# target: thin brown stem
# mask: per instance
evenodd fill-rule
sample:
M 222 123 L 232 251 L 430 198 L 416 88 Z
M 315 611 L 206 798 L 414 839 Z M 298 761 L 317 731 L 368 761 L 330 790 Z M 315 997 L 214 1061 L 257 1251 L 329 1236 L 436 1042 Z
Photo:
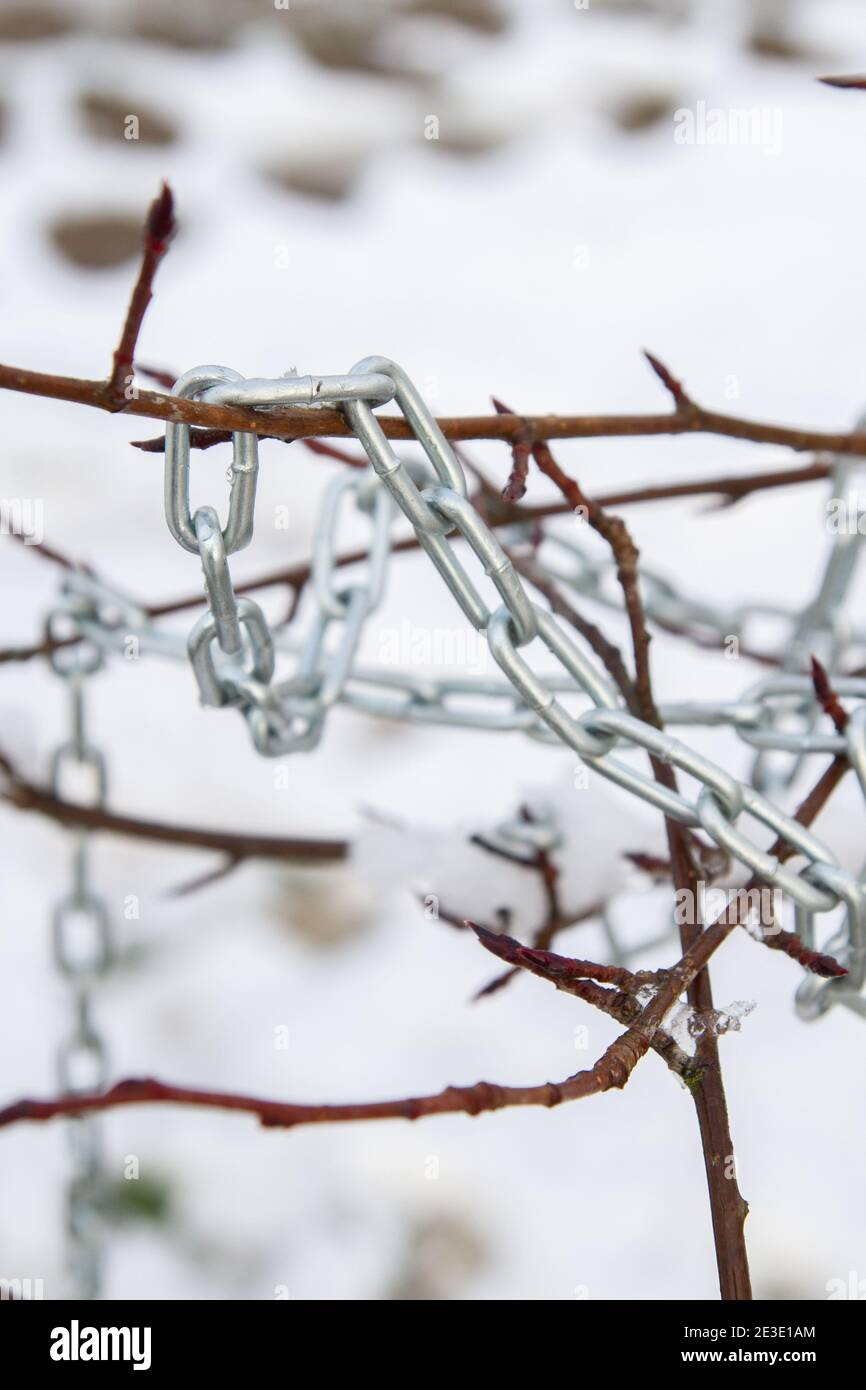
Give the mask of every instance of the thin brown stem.
M 524 437 L 527 430 L 534 440 L 670 436 L 705 433 L 754 443 L 779 445 L 800 452 L 821 451 L 866 457 L 866 433 L 798 428 L 739 418 L 696 406 L 688 412 L 677 410 L 662 414 L 513 416 L 509 414 L 439 418 L 438 424 L 450 440 L 494 439 L 512 442 Z M 194 425 L 228 432 L 247 431 L 262 436 L 289 440 L 313 437 L 353 437 L 353 432 L 341 413 L 335 410 L 294 410 L 261 412 L 236 406 L 220 406 L 143 390 L 122 404 L 125 415 Z M 0 389 L 77 404 L 105 411 L 116 411 L 118 407 L 107 400 L 104 381 L 39 372 L 9 364 L 0 364 Z M 401 416 L 378 416 L 385 434 L 389 439 L 404 440 L 414 438 L 410 424 Z
M 702 1082 L 692 1090 L 698 1120 L 708 1186 L 721 1295 L 723 1300 L 751 1300 L 751 1287 L 744 1231 L 748 1206 L 739 1191 L 717 1037 L 708 1029 L 698 1049 Z M 554 482 L 569 503 L 608 544 L 612 553 L 630 627 L 635 669 L 633 684 L 624 694 L 633 713 L 658 728 L 663 727 L 653 693 L 649 654 L 650 640 L 639 585 L 639 552 L 624 522 L 586 496 L 578 483 L 558 466 L 547 443 L 534 442 L 530 450 L 539 469 Z M 699 871 L 692 833 L 667 816 L 665 822 L 675 888 L 689 892 L 697 905 Z M 689 982 L 688 999 L 692 1007 L 708 1015 L 714 1010 L 709 974 L 704 969 Z M 652 356 L 649 361 L 673 396 L 677 410 L 689 412 L 694 408 L 680 383 Z M 662 785 L 676 792 L 677 778 L 671 765 L 651 756 L 654 777 Z M 702 931 L 700 923 L 680 926 L 681 946 L 685 954 Z
M 173 196 L 168 184 L 163 183 L 161 191 L 149 208 L 144 227 L 142 258 L 138 276 L 130 300 L 119 343 L 114 353 L 110 375 L 104 389 L 106 408 L 116 410 L 124 409 L 133 379 L 134 357 L 143 320 L 152 298 L 155 275 L 176 231 Z
M 68 802 L 23 778 L 4 755 L 0 755 L 0 768 L 6 775 L 0 782 L 0 799 L 19 810 L 37 813 L 69 828 L 80 828 L 154 842 L 218 851 L 232 861 L 259 858 L 296 863 L 327 863 L 346 859 L 349 849 L 347 841 L 233 833 L 152 821 Z

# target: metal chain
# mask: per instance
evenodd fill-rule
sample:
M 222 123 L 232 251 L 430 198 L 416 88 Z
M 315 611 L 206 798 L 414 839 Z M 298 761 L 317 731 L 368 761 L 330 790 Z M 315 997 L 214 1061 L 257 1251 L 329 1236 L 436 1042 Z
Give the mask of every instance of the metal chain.
M 523 701 L 511 683 L 503 679 L 455 675 L 442 677 L 355 662 L 335 701 L 370 716 L 419 724 L 445 725 L 491 731 L 520 731 L 542 742 L 558 745 L 559 739 Z M 697 727 L 728 727 L 744 741 L 759 749 L 776 748 L 789 754 L 840 753 L 849 749 L 845 736 L 832 732 L 799 732 L 778 726 L 775 706 L 784 695 L 794 695 L 804 702 L 815 697 L 810 677 L 774 675 L 754 684 L 736 701 L 687 700 L 661 703 L 660 710 L 665 725 Z M 76 630 L 106 653 L 122 651 L 127 640 L 134 638 L 141 652 L 183 661 L 188 657 L 188 641 L 151 621 L 136 602 L 94 576 L 76 572 L 65 579 L 60 590 Z M 305 645 L 291 633 L 284 630 L 271 633 L 275 656 L 282 655 L 301 666 Z M 844 677 L 834 680 L 834 687 L 841 696 L 866 702 L 866 677 Z M 582 685 L 566 673 L 546 675 L 546 684 L 555 694 L 581 695 Z M 291 690 L 301 684 L 296 677 L 277 688 Z M 315 696 L 308 695 L 306 708 L 316 705 Z M 315 678 L 306 689 L 316 689 Z
M 256 749 L 269 757 L 314 747 L 321 738 L 326 714 L 343 692 L 366 620 L 382 598 L 390 549 L 390 526 L 394 511 L 389 498 L 370 475 L 354 474 L 335 479 L 326 494 L 314 550 L 313 583 L 318 608 L 291 680 L 274 685 L 274 642 L 260 607 L 252 599 L 235 597 L 227 560 L 228 555 L 248 544 L 252 534 L 258 462 L 255 434 L 234 433 L 228 518 L 223 530 L 214 509 L 203 506 L 191 517 L 189 499 L 189 427 L 171 423 L 166 430 L 165 504 L 169 527 L 181 546 L 200 554 L 209 608 L 190 633 L 188 651 L 203 703 L 211 706 L 232 705 L 240 708 L 247 720 Z M 287 377 L 277 381 L 245 380 L 226 367 L 200 367 L 186 373 L 176 385 L 175 393 L 225 405 L 269 406 L 290 404 L 318 407 L 359 396 L 382 403 L 393 395 L 393 383 L 384 375 L 325 378 Z M 347 495 L 369 520 L 371 535 L 366 578 L 349 585 L 337 580 L 335 541 L 341 507 Z
M 60 1093 L 72 1095 L 102 1090 L 108 1080 L 108 1057 L 105 1041 L 93 1019 L 92 998 L 95 983 L 112 961 L 112 944 L 107 901 L 93 889 L 90 877 L 90 836 L 87 830 L 74 830 L 70 890 L 56 902 L 52 917 L 53 952 L 56 968 L 68 984 L 74 1023 L 58 1049 L 57 1066 Z M 66 1195 L 67 1264 L 74 1297 L 96 1299 L 101 1289 L 104 1175 L 99 1124 L 91 1114 L 72 1116 L 67 1129 L 71 1168 Z M 88 740 L 85 718 L 85 683 L 104 663 L 101 649 L 85 640 L 74 645 L 58 647 L 50 653 L 51 666 L 68 691 L 71 716 L 70 736 L 55 748 L 50 765 L 50 787 L 54 795 L 93 807 L 103 807 L 106 796 L 106 765 L 103 753 Z M 45 636 L 51 641 L 63 636 L 63 622 L 68 629 L 69 608 L 58 608 L 48 616 Z M 78 784 L 86 779 L 90 785 L 83 790 Z M 75 786 L 66 785 L 75 776 Z
M 613 683 L 591 663 L 551 615 L 531 602 L 511 561 L 484 520 L 466 500 L 466 486 L 448 486 L 459 465 L 438 427 L 396 365 L 383 358 L 366 358 L 354 370 L 393 376 L 396 398 L 439 477 L 441 485 L 418 492 L 390 447 L 370 405 L 360 399 L 345 403 L 344 411 L 379 477 L 392 494 L 471 623 L 485 633 L 493 657 L 528 707 L 587 765 L 686 826 L 700 826 L 710 838 L 769 885 L 785 892 L 813 925 L 814 916 L 844 904 L 847 924 L 837 943 L 850 975 L 809 989 L 809 1002 L 821 1013 L 837 1001 L 866 1013 L 859 991 L 866 972 L 866 885 L 838 866 L 832 853 L 798 823 L 761 794 L 676 738 L 616 707 L 621 703 Z M 561 703 L 548 682 L 534 671 L 520 652 L 538 640 L 590 698 L 595 708 L 576 719 Z M 641 748 L 693 777 L 701 788 L 695 800 L 662 786 L 612 755 L 615 747 Z M 446 544 L 449 522 L 469 543 L 503 602 L 492 614 L 457 556 Z M 808 865 L 798 873 L 759 847 L 737 824 L 746 814 L 794 846 Z M 864 767 L 866 729 L 861 708 L 839 737 L 856 767 Z M 839 592 L 832 561 L 826 590 Z M 841 570 L 849 580 L 854 562 L 842 562 Z
M 812 602 L 790 624 L 790 639 L 784 643 L 783 669 L 787 672 L 799 672 L 812 654 L 816 655 L 830 674 L 835 676 L 852 647 L 864 645 L 864 633 L 852 627 L 845 605 L 854 580 L 862 548 L 860 531 L 846 526 L 835 533 L 817 592 Z M 800 769 L 804 750 L 798 750 L 798 757 L 779 765 L 765 748 L 758 753 L 752 769 L 752 781 L 764 791 L 790 786 Z M 857 514 L 857 495 L 853 484 L 862 462 L 838 455 L 833 473 L 831 499 L 840 503 L 848 513 Z M 813 728 L 818 718 L 817 702 L 799 698 L 794 694 L 781 705 L 774 722 L 802 732 Z M 858 430 L 866 427 L 866 415 L 862 415 L 855 426 Z
M 836 1001 L 866 1013 L 860 990 L 866 976 L 865 881 L 839 868 L 831 851 L 765 796 L 761 772 L 745 783 L 683 742 L 629 714 L 609 677 L 546 610 L 534 604 L 498 538 L 471 504 L 462 467 L 415 387 L 394 361 L 371 356 L 345 376 L 245 380 L 228 368 L 208 366 L 184 374 L 175 392 L 213 403 L 267 409 L 340 407 L 368 456 L 370 470 L 345 470 L 327 488 L 314 543 L 311 590 L 314 613 L 302 640 L 283 631 L 272 634 L 257 603 L 234 595 L 227 557 L 252 539 L 257 470 L 256 435 L 233 435 L 232 484 L 225 527 L 211 506 L 189 513 L 190 427 L 172 423 L 166 430 L 166 512 L 169 529 L 181 545 L 201 557 L 208 607 L 191 632 L 187 648 L 204 704 L 237 706 L 246 717 L 256 749 L 269 757 L 312 748 L 320 741 L 328 711 L 337 703 L 384 718 L 494 730 L 518 730 L 543 742 L 570 747 L 587 766 L 686 826 L 699 827 L 719 846 L 793 900 L 804 939 L 815 940 L 815 917 L 842 906 L 847 920 L 833 945 L 851 973 L 843 981 L 805 981 L 797 1007 L 812 1018 Z M 439 678 L 356 662 L 363 626 L 384 595 L 394 510 L 400 510 L 471 625 L 482 637 L 505 679 L 459 675 Z M 844 733 L 815 731 L 812 680 L 789 668 L 756 684 L 737 701 L 680 701 L 660 707 L 664 724 L 731 728 L 764 759 L 773 751 L 798 759 L 814 753 L 846 753 L 866 791 L 866 678 L 838 678 L 838 694 L 860 701 Z M 830 634 L 829 656 L 837 662 L 843 643 L 866 641 L 840 614 L 853 572 L 858 547 L 837 537 L 817 599 L 802 616 L 765 603 L 726 610 L 685 599 L 667 580 L 642 570 L 641 579 L 648 615 L 678 627 L 699 625 L 724 637 L 741 636 L 753 615 L 782 617 L 793 627 L 799 657 L 821 633 Z M 157 628 L 133 602 L 89 576 L 74 574 L 64 582 L 65 597 L 80 633 L 102 653 L 136 633 L 143 650 L 182 656 L 184 644 Z M 540 562 L 548 575 L 612 607 L 611 562 L 597 562 L 572 540 L 550 533 Z M 371 535 L 364 571 L 350 583 L 339 577 L 337 531 L 346 499 L 368 519 Z M 425 456 L 424 467 L 395 455 L 372 408 L 392 399 L 401 410 Z M 660 757 L 696 781 L 694 793 L 672 792 L 623 759 L 635 749 Z M 786 839 L 808 863 L 798 872 L 768 855 L 740 825 L 748 819 Z M 452 543 L 459 536 L 478 560 L 499 602 L 492 610 Z M 529 650 L 547 649 L 544 674 L 527 660 Z M 291 658 L 292 675 L 276 679 L 276 655 Z M 573 713 L 558 697 L 583 696 L 583 710 Z M 569 559 L 564 569 L 547 558 L 557 549 Z

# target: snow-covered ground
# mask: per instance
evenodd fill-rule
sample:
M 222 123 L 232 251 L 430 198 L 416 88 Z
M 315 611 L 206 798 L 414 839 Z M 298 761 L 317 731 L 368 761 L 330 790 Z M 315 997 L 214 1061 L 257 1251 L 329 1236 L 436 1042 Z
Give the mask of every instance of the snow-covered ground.
M 858 0 L 779 8 L 810 56 L 785 62 L 747 52 L 741 39 L 756 7 L 696 3 L 686 21 L 605 5 L 512 1 L 510 28 L 495 38 L 425 17 L 389 30 L 389 56 L 449 71 L 432 88 L 316 66 L 291 39 L 292 12 L 253 18 L 224 51 L 185 51 L 82 31 L 34 43 L 0 43 L 0 80 L 6 115 L 0 151 L 0 361 L 91 377 L 106 372 L 133 267 L 83 272 L 60 259 L 44 228 L 69 210 L 140 213 L 164 176 L 176 191 L 183 231 L 162 269 L 140 346 L 141 360 L 180 371 L 200 362 L 222 362 L 248 375 L 343 371 L 370 352 L 399 360 L 441 413 L 484 413 L 492 392 L 521 410 L 650 411 L 668 406 L 639 349 L 655 350 L 705 404 L 767 419 L 831 428 L 849 424 L 866 403 L 862 270 L 866 97 L 817 85 L 815 73 L 865 68 L 866 17 Z M 416 1094 L 482 1078 L 517 1084 L 562 1078 L 595 1058 L 616 1033 L 607 1020 L 529 977 L 477 1005 L 469 997 L 495 971 L 474 941 L 423 916 L 412 893 L 419 886 L 482 918 L 509 902 L 526 929 L 540 904 L 519 873 L 465 846 L 466 833 L 493 826 L 529 795 L 557 804 L 566 836 L 565 898 L 577 907 L 617 882 L 628 893 L 616 915 L 624 939 L 653 935 L 664 914 L 659 895 L 638 897 L 620 852 L 660 846 L 659 819 L 612 787 L 573 790 L 573 756 L 512 736 L 383 725 L 338 710 L 318 751 L 277 765 L 254 756 L 239 717 L 200 709 L 189 669 L 150 659 L 114 664 L 92 684 L 91 735 L 109 753 L 111 805 L 147 817 L 289 834 L 348 835 L 361 846 L 351 867 L 292 873 L 256 863 L 187 898 L 167 891 L 212 866 L 213 856 L 102 837 L 93 857 L 128 962 L 101 985 L 96 1006 L 116 1077 L 136 1074 L 290 1099 L 345 1100 Z M 119 1182 L 127 1155 L 171 1192 L 171 1221 L 111 1232 L 104 1294 L 124 1298 L 369 1298 L 410 1296 L 541 1299 L 717 1296 L 702 1158 L 689 1096 L 650 1057 L 624 1091 L 553 1111 L 267 1132 L 248 1119 L 180 1108 L 118 1110 L 103 1121 L 107 1168 Z M 799 968 L 736 933 L 712 963 L 716 1001 L 756 1000 L 757 1008 L 721 1046 L 757 1297 L 824 1298 L 828 1279 L 866 1276 L 863 1106 L 865 1023 L 840 1008 L 812 1026 L 792 1014 Z M 41 501 L 46 541 L 154 602 L 196 590 L 197 563 L 170 538 L 162 514 L 161 460 L 127 444 L 157 431 L 146 422 L 5 394 L 0 496 Z M 828 547 L 821 486 L 761 495 L 726 515 L 693 503 L 635 507 L 627 515 L 646 561 L 711 599 L 807 600 Z M 67 878 L 68 844 L 51 823 L 2 809 L 0 1099 L 55 1092 L 54 1050 L 68 1023 L 68 999 L 51 966 L 49 920 Z M 50 1295 L 62 1291 L 64 1134 L 57 1125 L 13 1127 L 0 1140 L 0 1277 L 44 1277 Z M 555 453 L 588 490 L 781 464 L 785 452 L 699 437 L 562 443 Z M 306 556 L 321 490 L 338 466 L 273 442 L 262 446 L 257 536 L 232 565 L 239 580 Z M 35 776 L 64 732 L 63 692 L 40 662 L 0 670 L 0 742 Z M 54 567 L 8 539 L 0 550 L 0 646 L 34 642 L 58 582 Z M 86 86 L 145 100 L 179 122 L 184 138 L 164 148 L 91 139 L 77 122 L 75 97 Z M 403 622 L 459 633 L 462 621 L 430 565 L 414 555 L 395 559 L 390 589 L 365 650 Z M 761 673 L 660 636 L 653 647 L 658 698 L 733 697 Z M 271 164 L 348 156 L 358 181 L 342 201 L 291 194 L 261 176 Z M 762 112 L 753 144 L 678 144 L 673 111 Z M 864 809 L 853 782 L 839 792 L 818 828 L 846 865 L 862 860 Z M 223 501 L 226 454 L 215 450 L 194 458 L 196 500 Z M 671 111 L 644 130 L 625 132 L 609 111 L 659 92 Z M 483 131 L 494 148 L 474 156 L 431 147 L 424 122 L 438 113 L 442 137 Z M 725 732 L 694 734 L 696 744 L 744 775 L 749 750 Z M 473 444 L 472 456 L 503 481 L 510 461 L 502 446 Z M 590 958 L 606 948 L 593 923 L 561 939 Z M 369 811 L 405 822 L 406 832 L 377 830 Z M 279 503 L 291 508 L 288 533 L 271 523 Z M 140 919 L 123 919 L 128 895 L 141 899 Z M 669 962 L 674 946 L 654 950 L 646 964 Z M 589 608 L 619 638 L 619 619 Z

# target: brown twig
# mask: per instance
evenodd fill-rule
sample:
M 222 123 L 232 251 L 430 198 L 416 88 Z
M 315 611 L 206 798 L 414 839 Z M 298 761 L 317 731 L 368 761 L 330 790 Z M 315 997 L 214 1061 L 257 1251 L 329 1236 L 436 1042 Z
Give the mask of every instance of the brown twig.
M 832 475 L 833 464 L 817 459 L 806 465 L 755 474 L 731 475 L 726 474 L 703 480 L 690 480 L 638 486 L 599 496 L 595 499 L 601 506 L 621 506 L 700 496 L 718 496 L 723 506 L 730 506 L 757 492 L 822 480 Z M 489 504 L 494 498 L 500 505 L 486 506 L 485 511 L 490 524 L 499 525 L 516 520 L 530 521 L 571 512 L 571 508 L 564 503 L 513 510 L 525 491 L 520 490 L 520 480 L 525 481 L 522 460 L 531 452 L 526 442 L 519 442 L 512 446 L 521 450 L 521 461 L 517 467 L 517 483 L 512 484 L 510 478 L 503 489 L 497 489 L 475 468 Z M 192 427 L 190 433 L 190 448 L 202 451 L 231 440 L 233 434 L 228 430 L 214 430 Z M 365 467 L 366 460 L 325 444 L 319 439 L 309 437 L 300 441 L 314 452 L 356 467 Z M 132 447 L 147 453 L 164 454 L 165 436 L 161 435 L 146 440 L 130 441 Z M 292 438 L 260 433 L 260 437 L 288 443 L 297 442 Z
M 4 755 L 0 754 L 0 767 L 5 773 L 5 780 L 0 783 L 0 799 L 20 810 L 35 812 L 69 828 L 83 828 L 142 840 L 217 851 L 234 861 L 253 858 L 260 858 L 296 863 L 323 863 L 339 861 L 347 857 L 349 847 L 347 841 L 233 833 L 152 821 L 68 802 L 23 778 Z
M 510 442 L 524 438 L 527 428 L 534 440 L 669 436 L 706 433 L 759 444 L 776 444 L 799 452 L 822 451 L 857 456 L 866 456 L 866 432 L 838 432 L 790 427 L 743 419 L 694 405 L 687 413 L 678 409 L 666 414 L 489 416 L 441 417 L 437 423 L 450 440 L 495 439 Z M 353 437 L 353 431 L 337 410 L 261 412 L 236 406 L 220 406 L 143 390 L 122 404 L 124 414 L 232 432 L 245 431 L 268 437 L 291 440 L 312 437 Z M 0 389 L 68 402 L 101 410 L 116 411 L 118 407 L 106 400 L 106 382 L 35 371 L 0 363 Z M 410 424 L 401 416 L 378 416 L 385 434 L 389 439 L 405 440 L 414 438 Z
M 60 1097 L 45 1101 L 23 1099 L 0 1110 L 0 1127 L 26 1120 L 45 1121 L 61 1116 L 133 1104 L 152 1103 L 186 1104 L 255 1114 L 265 1126 L 292 1127 L 302 1124 L 358 1121 L 392 1118 L 415 1119 L 425 1115 L 448 1113 L 476 1114 L 512 1106 L 543 1105 L 548 1107 L 624 1086 L 637 1063 L 645 1055 L 670 1009 L 737 924 L 724 918 L 705 929 L 677 964 L 668 971 L 654 998 L 591 1069 L 577 1073 L 563 1082 L 531 1087 L 500 1087 L 484 1082 L 464 1088 L 450 1087 L 435 1095 L 392 1101 L 337 1105 L 294 1104 L 170 1085 L 151 1079 L 131 1079 L 120 1082 L 104 1093 Z M 825 774 L 795 813 L 802 824 L 809 826 L 833 790 Z
M 848 725 L 849 719 L 848 713 L 841 704 L 838 696 L 831 683 L 826 670 L 818 659 L 812 654 L 811 659 L 811 672 L 816 698 L 824 711 L 831 719 L 837 731 L 842 734 Z
M 519 502 L 525 494 L 530 460 L 532 451 L 530 444 L 522 440 L 515 440 L 512 445 L 512 468 L 501 494 L 503 500 L 510 503 Z
M 59 1116 L 107 1110 L 119 1106 L 148 1103 L 189 1105 L 254 1114 L 265 1127 L 292 1128 L 301 1125 L 403 1118 L 409 1121 L 432 1115 L 461 1113 L 473 1116 L 506 1108 L 532 1106 L 551 1107 L 624 1086 L 645 1048 L 625 1034 L 614 1042 L 592 1068 L 577 1073 L 562 1082 L 523 1087 L 503 1086 L 483 1081 L 464 1087 L 450 1086 L 436 1094 L 389 1101 L 321 1105 L 273 1101 L 236 1094 L 169 1085 L 151 1078 L 122 1080 L 104 1093 L 64 1096 L 48 1101 L 23 1099 L 0 1110 L 0 1128 L 25 1120 L 44 1122 Z
M 604 911 L 605 901 L 599 898 L 577 912 L 558 917 L 548 916 L 532 934 L 533 945 L 542 947 L 549 944 L 559 933 L 599 916 Z M 477 990 L 473 996 L 473 1002 L 492 996 L 504 987 L 508 981 L 519 973 L 518 966 L 513 966 L 494 978 Z M 510 925 L 511 912 L 507 909 L 499 909 L 500 915 L 508 918 L 502 925 L 502 930 L 506 930 Z
M 704 1079 L 693 1091 L 707 1178 L 722 1300 L 751 1300 L 751 1287 L 743 1227 L 749 1209 L 728 1166 L 735 1162 L 716 1035 L 708 1030 L 699 1044 L 698 1057 Z M 639 552 L 625 523 L 585 495 L 578 483 L 558 466 L 547 442 L 531 441 L 531 452 L 538 468 L 557 486 L 569 503 L 584 516 L 589 525 L 607 542 L 612 554 L 630 628 L 635 670 L 632 684 L 623 693 L 632 712 L 651 725 L 663 727 L 653 693 L 649 656 L 650 640 L 639 585 Z M 665 818 L 675 888 L 692 893 L 692 902 L 698 903 L 698 863 L 694 849 L 695 835 L 670 817 Z M 708 1017 L 713 1011 L 712 989 L 707 971 L 698 971 L 687 987 L 690 1005 Z M 695 408 L 679 382 L 658 360 L 647 354 L 651 366 L 673 396 L 677 411 L 689 415 Z M 672 765 L 650 755 L 655 780 L 674 792 L 678 781 Z M 685 954 L 701 932 L 701 925 L 681 925 L 681 945 Z
M 214 868 L 192 879 L 186 881 L 168 890 L 163 896 L 170 899 L 189 896 L 226 879 L 244 862 L 242 858 L 228 856 Z
M 814 459 L 810 464 L 755 474 L 733 475 L 726 474 L 703 480 L 690 480 L 634 487 L 599 496 L 595 499 L 601 506 L 621 506 L 700 496 L 719 496 L 722 506 L 730 506 L 757 492 L 822 480 L 831 476 L 833 464 Z M 500 525 L 516 520 L 528 521 L 569 513 L 572 509 L 564 504 L 523 508 L 516 512 L 512 510 L 523 493 L 511 497 L 509 483 L 498 491 L 475 468 L 475 472 L 483 483 L 488 500 L 496 499 L 501 505 L 485 508 L 489 524 Z M 190 432 L 190 449 L 205 450 L 231 440 L 231 431 L 193 428 Z M 309 437 L 300 441 L 313 451 L 355 467 L 365 467 L 366 460 L 325 444 L 319 439 Z M 147 453 L 164 454 L 165 436 L 161 435 L 146 440 L 130 441 L 132 447 Z M 260 438 L 292 443 L 294 439 L 260 434 Z M 526 443 L 517 445 L 526 456 L 530 452 Z
M 653 371 L 673 398 L 675 408 L 679 411 L 690 413 L 699 409 L 696 404 L 687 394 L 682 384 L 665 365 L 651 352 L 644 350 L 643 355 Z
M 577 981 L 592 980 L 597 983 L 610 985 L 629 994 L 635 994 L 647 985 L 657 986 L 661 977 L 658 972 L 646 972 L 634 973 L 621 966 L 607 965 L 564 956 L 547 950 L 525 946 L 508 935 L 495 932 L 469 918 L 464 924 L 471 929 L 485 949 L 509 964 L 526 970 L 552 983 L 560 990 L 571 992 L 571 986 Z
M 130 385 L 132 381 L 135 352 L 144 316 L 151 300 L 155 275 L 176 231 L 173 196 L 169 184 L 163 183 L 160 193 L 151 204 L 145 220 L 142 259 L 137 280 L 132 292 L 119 343 L 114 353 L 111 372 L 104 388 L 106 408 L 116 411 L 125 408 Z
M 655 987 L 661 980 L 663 972 L 646 972 L 636 975 L 624 969 L 571 959 L 549 952 L 526 947 L 507 935 L 493 932 L 468 919 L 465 925 L 472 929 L 483 946 L 493 954 L 510 963 L 514 972 L 525 970 L 601 1010 L 628 1027 L 639 1018 L 643 1006 L 636 995 L 643 986 Z M 658 1028 L 650 1045 L 680 1078 L 691 1077 L 695 1071 L 695 1063 L 666 1032 Z M 615 988 L 604 988 L 603 984 L 611 984 Z
M 834 88 L 862 90 L 866 89 L 866 76 L 862 75 L 842 75 L 838 76 L 827 76 L 819 77 L 817 80 L 823 84 Z

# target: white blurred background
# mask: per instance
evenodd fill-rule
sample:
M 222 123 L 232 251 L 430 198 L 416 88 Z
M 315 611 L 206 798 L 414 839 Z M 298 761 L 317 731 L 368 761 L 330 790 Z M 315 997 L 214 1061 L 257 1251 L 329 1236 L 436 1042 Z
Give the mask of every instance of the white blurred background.
M 815 75 L 866 67 L 866 15 L 859 0 L 807 4 L 602 0 L 411 0 L 362 4 L 231 0 L 179 7 L 149 3 L 0 6 L 0 361 L 92 378 L 106 374 L 134 272 L 143 211 L 165 177 L 176 194 L 181 231 L 160 273 L 138 356 L 172 372 L 215 361 L 251 375 L 342 372 L 370 352 L 395 357 L 441 414 L 486 413 L 491 392 L 525 412 L 655 411 L 669 404 L 639 353 L 653 349 L 706 405 L 764 419 L 844 428 L 866 404 L 863 269 L 865 95 L 820 87 Z M 615 889 L 619 932 L 629 942 L 656 934 L 665 899 L 627 871 L 621 853 L 661 846 L 659 819 L 597 780 L 574 791 L 572 755 L 509 736 L 404 727 L 337 711 L 319 750 L 279 766 L 256 756 L 236 715 L 200 709 L 189 669 L 153 659 L 114 663 L 92 683 L 91 737 L 109 752 L 111 806 L 146 817 L 281 834 L 347 835 L 361 847 L 348 867 L 291 871 L 255 862 L 190 897 L 169 890 L 216 865 L 215 856 L 103 837 L 94 843 L 95 878 L 109 901 L 122 961 L 100 987 L 95 1012 L 109 1042 L 112 1072 L 299 1100 L 376 1099 L 486 1079 L 518 1084 L 560 1079 L 597 1057 L 617 1031 L 602 1017 L 530 977 L 475 1005 L 470 995 L 496 971 L 473 939 L 422 916 L 417 889 L 487 920 L 504 904 L 529 932 L 542 904 L 525 876 L 465 845 L 528 799 L 556 805 L 565 833 L 564 898 L 576 907 Z M 692 1104 L 655 1058 L 645 1060 L 625 1091 L 557 1110 L 268 1132 L 247 1118 L 177 1108 L 116 1110 L 102 1122 L 106 1166 L 117 1190 L 105 1248 L 104 1296 L 126 1298 L 473 1299 L 717 1297 L 703 1165 Z M 742 1031 L 721 1042 L 757 1298 L 825 1298 L 829 1279 L 866 1276 L 863 1141 L 864 1023 L 842 1009 L 809 1026 L 792 1013 L 799 968 L 736 933 L 712 963 L 716 1002 L 756 1001 Z M 156 425 L 7 393 L 3 397 L 0 496 L 40 499 L 47 542 L 154 603 L 196 591 L 199 568 L 164 526 L 160 457 L 129 448 Z M 757 497 L 725 514 L 691 501 L 625 511 L 645 559 L 702 597 L 806 602 L 827 549 L 821 484 Z M 53 824 L 0 806 L 2 1099 L 55 1093 L 55 1051 L 69 1023 L 67 994 L 52 968 L 48 922 L 69 870 L 67 837 Z M 64 1133 L 58 1124 L 19 1126 L 0 1135 L 0 1277 L 43 1277 L 49 1297 L 63 1294 Z M 784 451 L 696 437 L 562 443 L 555 456 L 588 490 L 783 465 Z M 305 558 L 321 491 L 339 466 L 295 446 L 263 444 L 256 539 L 232 564 L 238 580 Z M 0 666 L 0 744 L 36 779 L 65 730 L 64 693 L 41 662 Z M 60 574 L 30 549 L 1 540 L 0 646 L 35 643 Z M 762 672 L 659 635 L 652 648 L 658 698 L 734 697 Z M 364 651 L 404 621 L 457 632 L 462 621 L 431 566 L 414 555 L 395 558 L 389 593 Z M 699 104 L 767 112 L 772 139 L 746 145 L 679 145 L 673 113 Z M 862 860 L 863 806 L 845 785 L 817 827 L 846 864 Z M 226 450 L 194 455 L 194 497 L 223 505 Z M 749 751 L 726 733 L 694 735 L 697 745 L 744 775 Z M 593 958 L 607 949 L 597 922 L 561 937 L 560 948 Z M 468 452 L 503 483 L 511 460 L 503 445 L 473 444 Z M 588 604 L 586 611 L 622 640 L 622 623 Z M 142 1187 L 122 1181 L 127 1156 L 139 1158 Z M 140 140 L 122 138 L 127 114 L 140 117 Z M 672 961 L 674 944 L 648 953 L 648 966 Z M 129 894 L 141 899 L 140 920 L 123 920 Z M 272 524 L 279 505 L 290 507 L 289 532 Z M 535 476 L 530 501 L 553 496 Z M 406 827 L 385 833 L 370 812 Z

